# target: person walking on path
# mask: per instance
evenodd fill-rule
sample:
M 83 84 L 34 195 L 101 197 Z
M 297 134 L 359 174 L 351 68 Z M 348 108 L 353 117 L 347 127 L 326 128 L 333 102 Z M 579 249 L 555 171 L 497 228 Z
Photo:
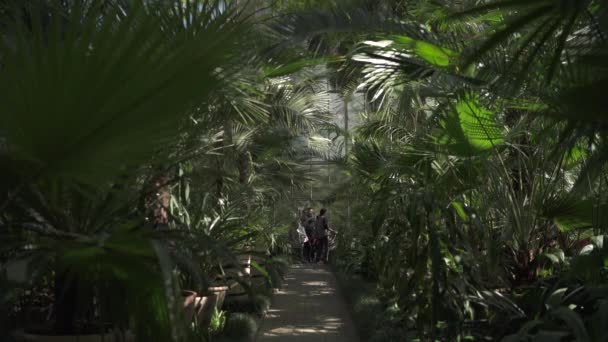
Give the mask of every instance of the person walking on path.
M 316 237 L 319 242 L 317 245 L 317 256 L 318 262 L 328 263 L 329 245 L 329 233 L 334 230 L 330 229 L 325 215 L 327 211 L 325 208 L 322 208 L 319 215 L 316 218 L 315 227 L 316 233 Z
M 307 235 L 307 240 L 304 244 L 304 257 L 307 262 L 312 262 L 314 253 L 314 247 L 313 243 L 314 239 L 315 219 L 315 214 L 313 208 L 307 208 L 307 209 L 303 216 L 302 225 L 304 226 L 306 237 Z

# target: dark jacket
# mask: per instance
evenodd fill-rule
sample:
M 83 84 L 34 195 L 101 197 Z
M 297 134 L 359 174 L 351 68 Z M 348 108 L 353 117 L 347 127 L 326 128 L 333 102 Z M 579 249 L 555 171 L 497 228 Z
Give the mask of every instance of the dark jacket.
M 315 230 L 315 234 L 317 238 L 321 238 L 327 236 L 328 236 L 328 232 L 329 228 L 327 221 L 327 218 L 324 216 L 320 216 L 320 215 L 316 217 Z

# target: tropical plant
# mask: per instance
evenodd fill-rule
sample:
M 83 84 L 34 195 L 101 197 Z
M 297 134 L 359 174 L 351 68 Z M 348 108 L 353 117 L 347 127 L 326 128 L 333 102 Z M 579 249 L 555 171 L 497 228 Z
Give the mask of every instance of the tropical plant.
M 238 253 L 255 253 L 266 258 L 264 266 L 251 263 L 271 287 L 280 285 L 288 263 L 275 255 L 291 249 L 285 235 L 295 222 L 296 195 L 315 180 L 311 158 L 334 164 L 324 175 L 341 177 L 319 202 L 329 206 L 341 230 L 337 261 L 344 272 L 356 273 L 376 285 L 372 310 L 383 313 L 369 329 L 378 329 L 375 339 L 464 340 L 602 340 L 606 334 L 606 197 L 607 129 L 605 114 L 607 3 L 595 0 L 381 1 L 288 1 L 243 5 L 236 1 L 9 0 L 0 2 L 1 57 L 0 96 L 0 226 L 3 242 L 0 252 L 2 303 L 13 307 L 37 305 L 50 307 L 54 333 L 80 333 L 130 330 L 141 340 L 182 340 L 188 338 L 178 301 L 181 288 L 203 291 L 218 278 L 238 277 L 260 310 L 267 307 L 267 297 L 256 297 L 238 270 L 228 275 L 224 266 L 238 264 Z M 251 317 L 229 313 L 225 328 L 248 335 L 258 325 Z M 357 129 L 351 131 L 347 113 L 354 98 L 364 102 Z M 334 101 L 344 110 L 344 129 L 331 122 Z M 29 288 L 40 294 L 27 298 L 21 292 Z
M 180 283 L 173 280 L 176 264 L 197 288 L 212 280 L 223 260 L 235 260 L 233 253 L 256 234 L 256 205 L 267 205 L 285 191 L 283 184 L 300 175 L 286 168 L 300 157 L 292 142 L 311 133 L 326 121 L 315 109 L 300 111 L 313 103 L 304 92 L 282 90 L 286 108 L 263 103 L 269 93 L 261 70 L 263 63 L 235 53 L 235 46 L 244 47 L 256 26 L 242 8 L 219 1 L 39 1 L 9 1 L 2 3 L 3 67 L 0 123 L 2 188 L 0 225 L 3 233 L 2 269 L 3 305 L 14 303 L 19 290 L 33 286 L 51 287 L 53 333 L 101 333 L 108 328 L 132 331 L 138 339 L 166 341 L 185 338 L 178 302 Z M 268 146 L 266 126 L 271 108 L 277 108 L 276 128 L 285 131 L 277 150 L 258 157 L 251 154 Z M 224 186 L 233 169 L 213 170 L 212 161 L 237 165 L 240 187 Z M 244 60 L 251 68 L 239 70 Z M 264 169 L 272 169 L 274 174 L 263 174 Z M 262 196 L 265 190 L 278 195 Z
M 367 21 L 368 30 L 359 30 L 359 23 L 351 23 L 350 48 L 339 57 L 344 61 L 335 75 L 346 89 L 358 89 L 367 102 L 365 120 L 357 132 L 345 166 L 351 177 L 348 187 L 356 189 L 357 199 L 346 196 L 341 186 L 332 197 L 335 205 L 344 200 L 356 208 L 356 227 L 341 244 L 342 263 L 376 281 L 387 306 L 397 305 L 408 338 L 430 339 L 499 338 L 521 331 L 508 338 L 588 338 L 590 326 L 582 327 L 595 310 L 573 314 L 560 307 L 555 314 L 518 304 L 521 293 L 534 297 L 528 289 L 567 280 L 570 270 L 585 269 L 586 258 L 575 257 L 587 237 L 604 234 L 603 195 L 605 162 L 602 157 L 603 126 L 598 121 L 603 115 L 602 102 L 595 90 L 604 78 L 602 52 L 605 48 L 605 4 L 598 2 L 539 1 L 431 2 L 408 3 L 397 1 L 381 8 L 359 7 L 352 12 L 366 11 L 380 22 Z M 334 9 L 333 25 L 316 31 L 331 37 L 332 31 L 344 32 L 343 16 Z M 545 320 L 525 325 L 526 320 L 546 314 Z M 585 306 L 599 307 L 603 297 L 596 297 Z M 601 275 L 604 266 L 589 261 Z M 569 328 L 551 325 L 565 320 Z M 340 51 L 338 46 L 325 51 Z

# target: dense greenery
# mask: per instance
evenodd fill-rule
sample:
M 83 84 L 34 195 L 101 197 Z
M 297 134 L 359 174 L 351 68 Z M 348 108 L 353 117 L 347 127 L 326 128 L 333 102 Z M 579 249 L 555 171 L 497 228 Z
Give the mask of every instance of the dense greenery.
M 353 206 L 351 239 L 342 240 L 341 266 L 374 280 L 389 316 L 406 339 L 435 340 L 496 340 L 605 341 L 607 334 L 606 249 L 602 243 L 606 227 L 604 98 L 600 90 L 606 79 L 606 2 L 589 1 L 519 1 L 438 3 L 412 2 L 374 12 L 381 23 L 388 21 L 391 27 L 349 36 L 348 60 L 338 68 L 344 72 L 340 81 L 352 89 L 364 90 L 370 105 L 364 124 L 352 137 L 354 144 L 344 163 L 352 177 L 347 194 Z
M 205 340 L 222 326 L 243 338 L 258 324 L 249 315 L 216 311 L 210 326 L 192 330 L 180 302 L 180 290 L 204 291 L 228 273 L 223 269 L 239 263 L 239 255 L 255 253 L 266 258 L 264 268 L 254 264 L 270 286 L 278 286 L 285 264 L 273 256 L 291 251 L 286 232 L 296 225 L 297 198 L 310 187 L 310 158 L 327 159 L 335 173 L 322 201 L 340 232 L 337 266 L 373 285 L 373 310 L 383 311 L 374 340 L 405 340 L 608 341 L 608 248 L 603 242 L 608 222 L 605 190 L 608 155 L 606 115 L 608 3 L 599 0 L 377 1 L 284 1 L 4 0 L 0 2 L 0 164 L 0 269 L 1 317 L 10 317 L 0 328 L 4 337 L 17 328 L 35 328 L 65 334 L 130 330 L 140 341 Z M 344 103 L 361 96 L 365 103 L 358 129 L 352 131 L 331 123 L 329 91 L 337 92 Z M 234 275 L 252 298 L 252 312 L 268 305 L 260 291 Z
M 132 332 L 139 341 L 167 341 L 188 339 L 189 324 L 183 314 L 180 289 L 193 290 L 202 294 L 219 280 L 234 276 L 258 304 L 253 287 L 240 277 L 238 254 L 255 254 L 264 258 L 289 251 L 284 232 L 292 223 L 293 204 L 287 195 L 301 188 L 307 179 L 299 162 L 311 155 L 322 155 L 328 144 L 314 132 L 331 124 L 318 104 L 325 94 L 315 91 L 314 79 L 269 78 L 266 74 L 278 66 L 272 61 L 290 48 L 267 52 L 281 37 L 269 26 L 252 17 L 250 10 L 220 1 L 24 1 L 2 1 L 2 57 L 0 133 L 1 182 L 0 217 L 1 251 L 2 337 L 16 328 L 58 334 L 100 333 L 108 329 Z M 278 286 L 284 263 L 267 258 L 264 271 L 269 286 Z

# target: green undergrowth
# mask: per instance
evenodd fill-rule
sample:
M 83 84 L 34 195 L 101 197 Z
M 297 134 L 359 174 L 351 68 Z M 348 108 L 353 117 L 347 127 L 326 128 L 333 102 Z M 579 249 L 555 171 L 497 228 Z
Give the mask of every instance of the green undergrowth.
M 400 326 L 398 320 L 398 311 L 384 303 L 379 296 L 376 289 L 376 284 L 358 275 L 349 274 L 342 271 L 338 270 L 336 274 L 341 292 L 346 300 L 361 341 L 382 342 L 402 341 L 407 340 L 406 334 Z
M 245 299 L 237 298 L 227 298 L 225 303 L 223 307 L 225 311 L 232 312 L 245 313 L 254 314 L 260 317 L 264 316 L 270 307 L 271 299 L 270 295 L 266 294 L 257 294 L 250 298 L 243 298 Z
M 228 316 L 223 333 L 217 341 L 220 342 L 244 342 L 255 341 L 255 337 L 259 328 L 259 319 L 250 314 L 236 312 L 238 313 L 232 313 Z
M 273 289 L 280 288 L 283 283 L 283 279 L 291 264 L 291 260 L 287 257 L 279 256 L 266 259 L 266 264 L 263 270 L 267 273 L 265 282 L 252 286 L 251 290 L 253 294 L 252 296 L 236 297 L 227 297 L 222 308 L 228 314 L 221 334 L 212 341 L 223 342 L 241 342 L 254 341 L 259 329 L 260 323 L 270 308 Z

